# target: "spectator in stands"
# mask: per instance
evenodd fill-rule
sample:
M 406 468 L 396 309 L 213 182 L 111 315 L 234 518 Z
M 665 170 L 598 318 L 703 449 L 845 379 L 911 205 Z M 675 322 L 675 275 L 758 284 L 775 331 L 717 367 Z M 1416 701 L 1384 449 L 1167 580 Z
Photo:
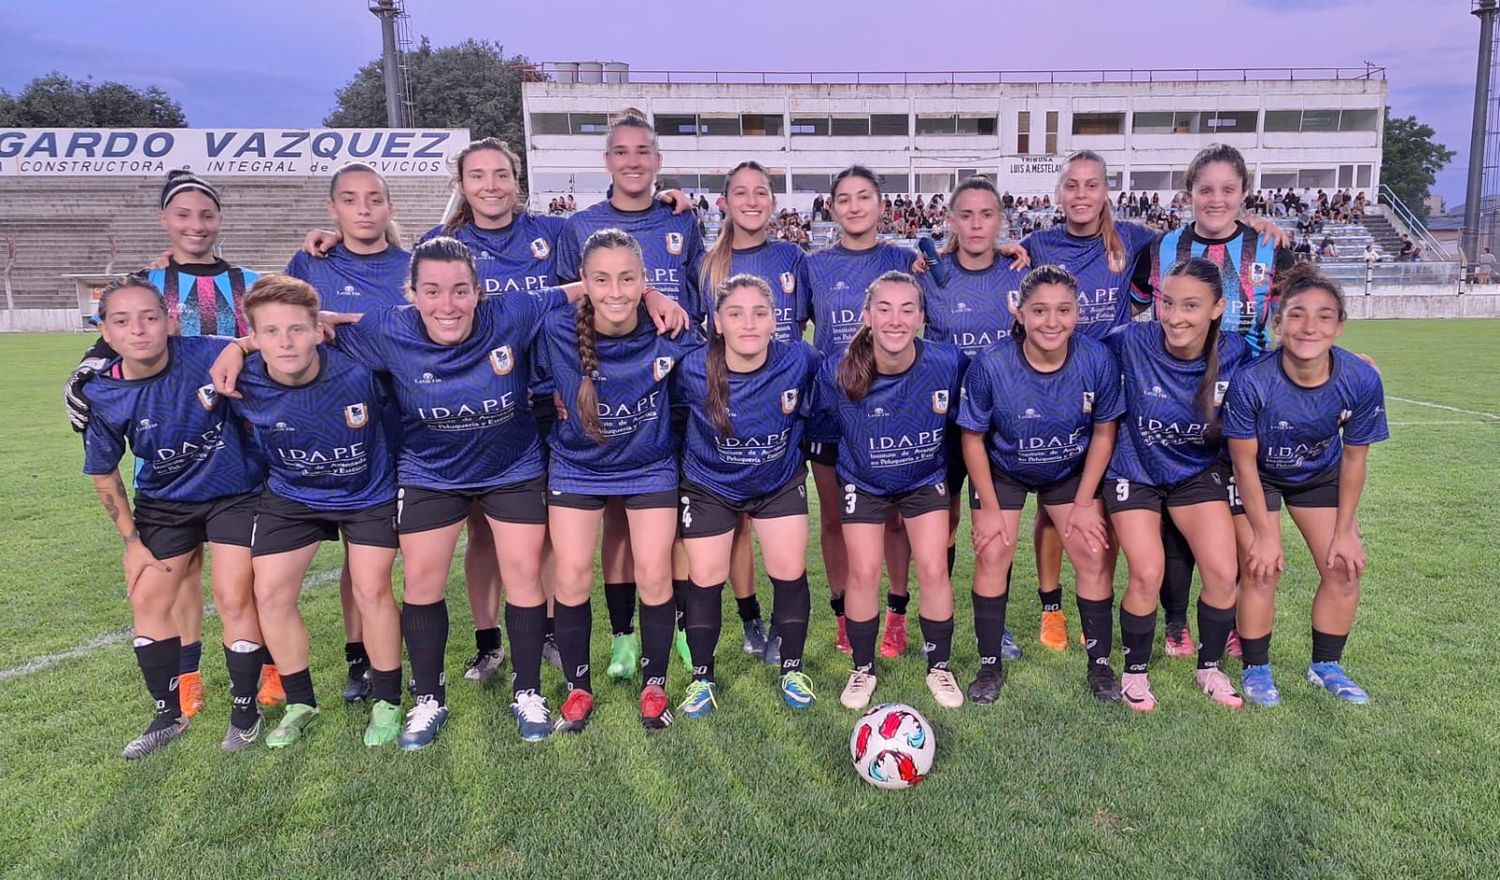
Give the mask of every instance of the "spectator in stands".
M 1363 216 L 1366 208 L 1366 194 L 1362 191 L 1355 196 L 1354 203 L 1354 212 L 1356 216 Z
M 1407 234 L 1401 235 L 1401 244 L 1396 258 L 1398 262 L 1412 261 L 1412 256 L 1415 251 L 1415 246 Z
M 1007 189 L 1002 196 L 1002 206 L 1007 214 L 1015 207 L 1015 199 Z
M 1477 277 L 1477 283 L 1482 284 L 1489 284 L 1496 260 L 1490 248 L 1486 247 L 1483 251 L 1478 260 Z
M 1367 266 L 1371 266 L 1381 260 L 1381 254 L 1374 242 L 1366 243 L 1363 254 L 1363 258 Z
M 1293 252 L 1297 262 L 1309 262 L 1312 258 L 1312 250 L 1309 237 L 1304 236 L 1299 239 L 1294 236 L 1294 243 Z
M 704 218 L 708 216 L 710 208 L 709 202 L 704 194 L 700 194 L 696 203 L 700 218 Z
M 1319 259 L 1337 259 L 1339 255 L 1331 234 L 1325 234 L 1319 246 Z

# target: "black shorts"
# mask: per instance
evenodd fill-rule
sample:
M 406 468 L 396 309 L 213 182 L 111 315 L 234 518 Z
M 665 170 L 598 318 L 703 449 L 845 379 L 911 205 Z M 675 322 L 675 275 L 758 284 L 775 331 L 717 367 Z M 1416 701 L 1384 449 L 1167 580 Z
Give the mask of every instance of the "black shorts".
M 1028 494 L 1037 494 L 1041 505 L 1056 506 L 1073 503 L 1081 480 L 1081 469 L 1062 479 L 1051 483 L 1039 485 L 1029 485 L 1016 480 L 1006 473 L 995 468 L 992 462 L 992 481 L 1001 510 L 1022 510 Z M 970 509 L 978 509 L 980 505 L 977 491 L 970 487 Z
M 679 496 L 679 514 L 680 536 L 685 539 L 718 536 L 734 530 L 738 524 L 742 515 L 748 515 L 753 519 L 769 519 L 798 515 L 806 516 L 808 512 L 806 485 L 807 476 L 805 470 L 776 490 L 744 501 L 732 501 L 695 482 L 684 479 Z
M 404 485 L 398 490 L 396 524 L 397 534 L 411 534 L 445 527 L 461 521 L 468 516 L 474 502 L 478 501 L 487 516 L 501 522 L 524 524 L 546 524 L 546 476 L 539 475 L 523 482 L 479 489 L 449 490 Z
M 197 548 L 205 542 L 247 547 L 251 546 L 260 493 L 254 492 L 224 497 L 203 502 L 179 502 L 154 499 L 139 495 L 135 497 L 134 520 L 142 542 L 158 560 L 163 560 L 182 555 Z
M 1287 507 L 1312 508 L 1338 508 L 1340 465 L 1335 465 L 1301 483 L 1288 483 L 1270 480 L 1262 473 L 1261 481 L 1267 504 L 1268 511 L 1276 512 L 1281 510 L 1284 500 Z M 1231 512 L 1235 515 L 1244 515 L 1244 510 L 1240 492 L 1231 478 Z
M 631 494 L 600 495 L 554 491 L 548 493 L 547 503 L 551 506 L 585 510 L 603 510 L 610 498 L 620 498 L 626 510 L 658 509 L 663 508 L 676 509 L 678 505 L 678 491 L 671 489 L 654 492 Z
M 1122 479 L 1103 480 L 1102 491 L 1105 508 L 1110 514 L 1134 510 L 1149 510 L 1161 513 L 1167 508 L 1187 506 L 1217 501 L 1228 503 L 1230 499 L 1232 471 L 1226 463 L 1215 463 L 1192 477 L 1170 486 L 1154 486 Z
M 810 441 L 804 444 L 805 448 L 804 452 L 808 461 L 814 464 L 830 467 L 836 466 L 838 457 L 838 442 L 814 442 Z
M 900 513 L 903 518 L 912 518 L 932 512 L 949 510 L 949 496 L 944 481 L 933 485 L 920 487 L 909 491 L 884 496 L 868 493 L 851 483 L 844 483 L 842 503 L 840 514 L 842 523 L 885 524 L 893 510 Z
M 319 511 L 299 502 L 283 498 L 267 491 L 261 497 L 255 520 L 251 546 L 253 556 L 258 557 L 293 551 L 324 541 L 337 540 L 341 531 L 347 542 L 352 544 L 394 549 L 399 546 L 395 524 L 396 504 L 394 500 L 360 510 L 342 511 Z

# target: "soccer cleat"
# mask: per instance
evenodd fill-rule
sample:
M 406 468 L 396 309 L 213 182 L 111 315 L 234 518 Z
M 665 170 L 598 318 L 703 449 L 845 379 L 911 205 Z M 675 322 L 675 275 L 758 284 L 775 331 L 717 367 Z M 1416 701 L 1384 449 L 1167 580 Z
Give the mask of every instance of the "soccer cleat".
M 743 633 L 742 652 L 757 659 L 764 659 L 768 644 L 768 639 L 764 623 L 760 618 L 742 622 Z
M 1065 652 L 1068 644 L 1066 628 L 1066 616 L 1060 611 L 1043 611 L 1040 624 L 1039 641 L 1045 647 L 1056 652 Z
M 1280 701 L 1279 691 L 1275 685 L 1269 664 L 1244 667 L 1242 675 L 1242 687 L 1245 698 L 1261 706 L 1272 707 L 1279 705 Z
M 691 671 L 693 667 L 690 647 L 688 643 L 685 630 L 679 629 L 675 630 L 674 643 L 676 652 L 682 664 L 687 670 Z
M 273 709 L 285 705 L 286 697 L 283 685 L 277 667 L 273 664 L 265 664 L 262 668 L 261 682 L 257 697 L 257 703 L 264 709 Z
M 635 634 L 614 635 L 612 642 L 610 661 L 607 668 L 607 674 L 611 679 L 628 680 L 634 676 L 640 665 L 641 657 L 641 650 Z
M 476 682 L 482 685 L 490 683 L 500 671 L 505 659 L 504 649 L 497 649 L 492 651 L 478 652 L 469 660 L 463 677 L 467 681 Z
M 968 699 L 972 702 L 978 704 L 992 704 L 997 701 L 1006 679 L 1006 674 L 1002 665 L 981 665 L 978 674 L 968 688 Z
M 591 692 L 581 689 L 575 689 L 570 691 L 560 709 L 558 719 L 553 727 L 555 731 L 563 733 L 581 733 L 585 728 L 592 713 L 593 701 Z
M 401 710 L 398 704 L 380 700 L 375 701 L 371 709 L 370 718 L 363 735 L 363 744 L 368 747 L 379 747 L 394 742 L 401 733 Z
M 1339 662 L 1315 662 L 1308 667 L 1307 676 L 1308 681 L 1325 689 L 1338 698 L 1351 703 L 1362 704 L 1368 702 L 1369 696 L 1367 692 L 1348 677 Z
M 774 666 L 779 668 L 781 664 L 781 650 L 782 640 L 780 636 L 775 634 L 774 629 L 767 640 L 765 651 L 762 658 L 766 664 Z
M 527 690 L 516 694 L 510 708 L 517 722 L 520 736 L 523 741 L 539 741 L 547 738 L 552 729 L 552 725 L 549 708 L 545 699 L 534 691 Z
M 640 715 L 642 725 L 649 730 L 663 730 L 675 721 L 669 707 L 669 699 L 665 689 L 658 685 L 649 685 L 640 692 Z
M 1156 708 L 1157 702 L 1151 690 L 1147 673 L 1133 673 L 1127 672 L 1123 674 L 1120 692 L 1122 701 L 1133 710 L 1141 712 L 1150 712 Z
M 879 652 L 882 657 L 891 658 L 899 656 L 904 653 L 908 645 L 907 616 L 887 609 L 885 624 L 885 630 L 879 646 Z
M 1231 708 L 1240 708 L 1243 704 L 1243 699 L 1235 690 L 1229 678 L 1223 671 L 1215 667 L 1195 671 L 1195 680 L 1204 693 L 1216 702 Z
M 543 660 L 548 664 L 559 670 L 562 668 L 562 663 L 560 653 L 554 638 L 548 637 L 543 641 L 542 656 Z
M 1196 658 L 1197 653 L 1188 623 L 1184 622 L 1177 626 L 1168 621 L 1164 633 L 1164 649 L 1168 656 L 1181 659 L 1188 658 Z
M 436 739 L 449 714 L 447 707 L 439 703 L 430 695 L 419 698 L 416 705 L 406 714 L 406 724 L 398 738 L 400 748 L 404 750 L 420 750 L 432 744 Z
M 840 702 L 847 708 L 855 710 L 863 710 L 869 705 L 878 682 L 877 676 L 865 671 L 856 669 L 851 671 L 848 681 L 840 696 Z
M 1010 630 L 1007 628 L 1002 632 L 1001 655 L 1002 659 L 1008 661 L 1015 661 L 1021 658 L 1023 653 L 1021 648 L 1014 639 Z
M 356 674 L 351 673 L 346 680 L 346 686 L 342 694 L 343 700 L 347 703 L 353 703 L 365 701 L 372 695 L 372 685 L 369 668 L 365 668 L 363 672 Z
M 188 728 L 190 721 L 186 716 L 181 716 L 176 722 L 168 726 L 155 729 L 149 729 L 133 740 L 123 749 L 122 756 L 126 761 L 138 760 L 158 750 L 181 734 Z
M 716 687 L 713 682 L 704 680 L 694 680 L 688 686 L 685 699 L 678 707 L 684 716 L 693 719 L 707 717 L 717 708 L 716 693 Z
M 837 623 L 837 630 L 835 646 L 837 650 L 845 654 L 852 654 L 852 647 L 849 641 L 847 632 L 846 619 L 845 615 L 837 615 L 836 619 Z
M 1120 684 L 1111 667 L 1106 664 L 1089 664 L 1086 676 L 1090 691 L 1098 701 L 1106 703 L 1117 703 L 1121 701 L 1122 696 Z
M 810 678 L 803 672 L 789 672 L 780 677 L 780 686 L 785 704 L 790 708 L 797 710 L 809 709 L 816 699 L 811 687 Z
M 947 669 L 932 669 L 926 676 L 926 683 L 934 699 L 940 707 L 952 709 L 960 708 L 964 702 L 964 696 L 952 672 Z
M 182 715 L 189 719 L 195 717 L 203 708 L 205 704 L 204 689 L 200 670 L 187 673 L 183 673 L 178 676 L 178 693 Z
M 240 728 L 230 723 L 220 746 L 222 752 L 226 754 L 237 753 L 251 748 L 259 737 L 263 726 L 264 717 L 257 714 L 254 724 L 249 728 Z
M 319 714 L 318 708 L 307 704 L 294 703 L 288 705 L 280 722 L 267 736 L 266 745 L 270 748 L 280 748 L 288 746 L 298 741 L 306 729 L 315 721 Z
M 1243 651 L 1241 642 L 1236 629 L 1231 629 L 1226 641 L 1226 645 L 1225 650 L 1226 654 L 1237 659 L 1243 659 Z

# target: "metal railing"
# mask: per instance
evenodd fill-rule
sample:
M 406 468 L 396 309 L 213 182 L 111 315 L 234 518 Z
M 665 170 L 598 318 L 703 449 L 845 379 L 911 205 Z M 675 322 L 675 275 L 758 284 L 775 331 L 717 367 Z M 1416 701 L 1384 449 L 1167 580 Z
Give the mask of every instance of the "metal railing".
M 614 76 L 590 81 L 579 80 L 579 62 L 545 62 L 527 67 L 546 78 L 589 84 L 605 82 L 634 84 L 845 84 L 860 85 L 1093 83 L 1098 82 L 1117 83 L 1333 80 L 1386 80 L 1386 67 L 1370 63 L 1356 67 L 1144 68 L 1031 69 L 976 71 L 793 71 L 649 70 L 631 68 L 609 71 Z
M 1399 197 L 1383 182 L 1379 187 L 1378 198 L 1380 203 L 1386 206 L 1395 217 L 1420 244 L 1427 259 L 1434 261 L 1454 261 L 1460 259 L 1444 245 L 1436 239 L 1426 227 Z

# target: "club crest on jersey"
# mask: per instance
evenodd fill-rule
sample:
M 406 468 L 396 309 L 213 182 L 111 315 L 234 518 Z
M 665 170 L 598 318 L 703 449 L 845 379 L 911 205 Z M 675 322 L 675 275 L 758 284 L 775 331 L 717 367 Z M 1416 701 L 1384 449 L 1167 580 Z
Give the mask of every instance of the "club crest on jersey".
M 349 405 L 344 408 L 344 416 L 347 427 L 356 429 L 364 427 L 368 422 L 368 412 L 367 405 L 362 402 Z
M 675 358 L 668 356 L 661 356 L 653 359 L 652 370 L 654 380 L 659 382 L 665 379 L 670 373 L 675 363 Z
M 781 288 L 784 294 L 790 295 L 794 293 L 796 289 L 796 278 L 794 272 L 782 272 L 779 277 Z
M 1008 292 L 1007 298 L 1009 306 L 1012 309 L 1019 310 L 1021 305 L 1020 291 L 1016 289 Z
M 780 399 L 782 412 L 789 415 L 795 412 L 797 408 L 799 397 L 799 388 L 785 389 L 781 394 Z
M 198 388 L 196 392 L 197 399 L 201 406 L 206 410 L 212 410 L 216 404 L 217 398 L 217 394 L 212 384 L 207 384 Z
M 550 244 L 543 238 L 537 238 L 532 241 L 529 246 L 533 257 L 537 260 L 546 260 L 550 254 Z
M 675 256 L 682 254 L 684 243 L 684 238 L 682 234 L 678 232 L 669 232 L 664 235 L 665 247 L 669 253 Z
M 513 351 L 510 345 L 505 345 L 492 350 L 489 355 L 490 364 L 494 373 L 501 376 L 508 375 L 513 369 L 515 365 Z
M 1342 409 L 1339 414 L 1338 421 L 1339 426 L 1341 427 L 1347 424 L 1352 417 L 1352 411 L 1348 409 Z
M 1222 405 L 1225 399 L 1229 385 L 1229 381 L 1216 381 L 1214 388 L 1214 403 L 1216 407 Z
M 933 412 L 942 415 L 947 413 L 949 409 L 949 391 L 945 389 L 933 391 L 931 398 L 931 404 Z
M 1250 268 L 1250 275 L 1252 284 L 1263 284 L 1267 279 L 1267 264 L 1260 262 L 1252 262 Z
M 1082 413 L 1087 414 L 1092 413 L 1094 408 L 1094 392 L 1085 390 L 1082 394 Z

